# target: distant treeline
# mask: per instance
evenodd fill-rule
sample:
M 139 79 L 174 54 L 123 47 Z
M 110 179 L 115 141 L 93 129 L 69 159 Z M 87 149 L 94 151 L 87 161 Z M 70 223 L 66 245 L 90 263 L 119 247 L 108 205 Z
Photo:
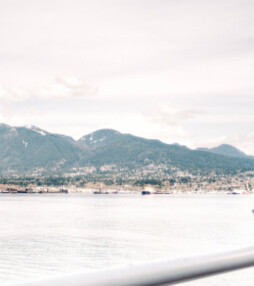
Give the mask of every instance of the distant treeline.
M 50 176 L 48 177 L 39 177 L 41 178 L 35 177 L 20 177 L 0 178 L 0 184 L 15 185 L 26 187 L 30 185 L 43 186 L 55 186 L 70 185 L 74 185 L 78 183 L 83 185 L 87 182 L 85 180 L 79 177 L 63 177 L 59 176 L 53 177 L 55 176 Z
M 176 183 L 181 184 L 190 184 L 193 182 L 193 178 L 189 177 L 190 176 L 175 177 L 168 179 L 159 179 L 150 177 L 142 179 L 127 179 L 107 177 L 103 177 L 97 176 L 98 177 L 91 176 L 80 175 L 76 176 L 56 176 L 34 177 L 33 176 L 27 177 L 0 177 L 0 184 L 9 185 L 16 185 L 21 187 L 25 187 L 33 185 L 38 186 L 68 186 L 73 185 L 79 187 L 85 187 L 89 183 L 103 183 L 108 186 L 115 185 L 130 185 L 140 187 L 142 187 L 146 185 L 150 185 L 160 187 L 167 185 L 168 186 L 172 186 Z M 203 181 L 208 181 L 209 183 L 217 181 L 215 177 L 211 178 L 203 178 Z

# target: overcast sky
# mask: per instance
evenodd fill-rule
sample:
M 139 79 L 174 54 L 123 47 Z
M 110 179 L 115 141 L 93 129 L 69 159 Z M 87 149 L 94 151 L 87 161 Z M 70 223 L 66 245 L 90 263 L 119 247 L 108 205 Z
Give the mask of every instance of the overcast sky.
M 168 143 L 178 142 L 192 148 L 199 146 L 211 147 L 224 143 L 232 144 L 249 154 L 254 154 L 254 1 L 235 0 L 82 0 L 0 0 L 0 121 L 14 126 L 35 125 L 51 132 L 62 133 L 77 138 L 101 128 L 112 128 L 122 132 L 149 138 L 156 138 Z

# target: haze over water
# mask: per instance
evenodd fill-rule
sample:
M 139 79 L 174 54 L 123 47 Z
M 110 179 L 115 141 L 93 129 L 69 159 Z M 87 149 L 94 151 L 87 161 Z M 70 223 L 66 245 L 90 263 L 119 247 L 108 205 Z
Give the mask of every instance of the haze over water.
M 31 195 L 0 195 L 0 245 L 1 249 L 0 258 L 0 284 L 8 284 L 14 281 L 36 278 L 119 265 L 125 265 L 162 259 L 169 259 L 228 250 L 252 245 L 254 233 L 254 218 L 250 210 L 254 207 L 254 195 L 239 196 L 219 195 L 156 195 L 152 196 L 130 195 L 85 195 L 81 194 L 67 195 L 41 195 L 37 194 Z M 253 269 L 249 269 L 187 283 L 187 285 L 253 285 L 254 276 Z

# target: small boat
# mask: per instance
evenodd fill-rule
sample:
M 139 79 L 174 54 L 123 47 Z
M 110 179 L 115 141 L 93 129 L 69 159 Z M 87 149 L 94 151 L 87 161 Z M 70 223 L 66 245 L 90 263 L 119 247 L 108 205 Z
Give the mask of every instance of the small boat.
M 68 193 L 68 190 L 66 189 L 61 188 L 59 191 L 59 193 Z
M 104 189 L 101 189 L 94 191 L 93 194 L 109 194 L 109 193 L 106 189 L 106 192 Z
M 141 194 L 144 195 L 148 195 L 152 193 L 149 191 L 142 191 Z
M 6 190 L 1 190 L 0 193 L 6 194 L 10 192 Z
M 39 194 L 48 193 L 49 192 L 48 189 L 44 190 L 45 189 L 42 189 L 38 191 Z

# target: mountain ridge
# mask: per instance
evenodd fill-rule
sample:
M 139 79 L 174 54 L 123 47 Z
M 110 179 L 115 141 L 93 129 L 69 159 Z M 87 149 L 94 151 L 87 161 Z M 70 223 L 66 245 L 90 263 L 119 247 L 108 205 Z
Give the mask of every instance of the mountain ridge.
M 35 126 L 27 126 L 15 127 L 5 124 L 0 124 L 0 174 L 23 173 L 42 173 L 44 172 L 61 174 L 75 172 L 79 174 L 83 172 L 102 174 L 106 172 L 110 174 L 125 174 L 139 176 L 146 176 L 149 172 L 169 174 L 175 170 L 185 171 L 189 173 L 224 172 L 242 172 L 248 170 L 254 170 L 254 159 L 231 145 L 213 149 L 200 148 L 192 150 L 185 146 L 177 144 L 167 144 L 155 139 L 147 139 L 129 134 L 125 134 L 113 129 L 100 129 L 81 137 L 80 139 L 76 140 L 69 136 L 51 133 Z M 233 156 L 225 154 L 225 150 L 230 150 L 242 156 L 242 157 Z
M 241 158 L 246 158 L 251 156 L 246 155 L 244 152 L 233 146 L 228 144 L 221 144 L 221 145 L 211 148 L 200 147 L 196 149 L 199 150 L 210 152 L 216 154 L 225 155 L 225 156 Z

